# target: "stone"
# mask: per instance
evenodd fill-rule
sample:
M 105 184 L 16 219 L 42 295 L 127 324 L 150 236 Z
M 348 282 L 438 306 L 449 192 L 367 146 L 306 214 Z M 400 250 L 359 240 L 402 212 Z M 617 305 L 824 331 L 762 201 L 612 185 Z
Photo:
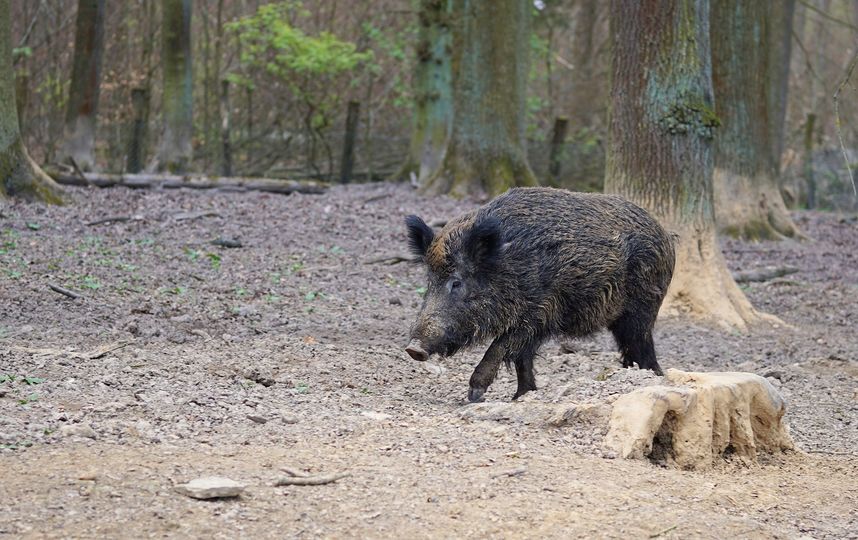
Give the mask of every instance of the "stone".
M 674 386 L 648 386 L 623 395 L 614 402 L 605 444 L 621 457 L 631 459 L 662 459 L 669 465 L 684 469 L 706 469 L 729 452 L 736 458 L 754 462 L 758 451 L 772 452 L 793 449 L 793 443 L 783 419 L 786 403 L 768 380 L 755 374 L 737 372 L 703 373 L 685 372 L 669 369 L 665 379 Z
M 247 416 L 247 418 L 252 421 L 259 424 L 264 424 L 269 421 L 268 420 L 267 418 L 259 415 L 255 415 L 251 414 Z
M 78 437 L 94 439 L 97 439 L 97 434 L 89 424 L 83 423 L 77 424 L 69 424 L 61 426 L 59 429 L 60 434 L 67 437 Z
M 228 478 L 210 476 L 212 477 L 205 477 L 197 478 L 185 484 L 175 486 L 176 491 L 179 493 L 195 499 L 206 499 L 236 497 L 240 495 L 244 491 L 245 486 L 235 481 Z

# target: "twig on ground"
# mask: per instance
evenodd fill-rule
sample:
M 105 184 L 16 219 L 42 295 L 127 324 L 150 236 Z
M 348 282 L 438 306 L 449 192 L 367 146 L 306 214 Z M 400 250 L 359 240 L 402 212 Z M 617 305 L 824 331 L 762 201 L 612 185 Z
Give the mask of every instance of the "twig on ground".
M 206 217 L 221 217 L 220 213 L 213 211 L 203 211 L 201 212 L 182 212 L 175 214 L 172 216 L 176 221 L 180 221 L 191 220 Z
M 111 352 L 125 347 L 131 343 L 130 341 L 122 341 L 110 344 L 99 347 L 83 355 L 90 360 L 100 358 Z
M 52 290 L 56 292 L 72 299 L 77 299 L 81 297 L 80 294 L 65 288 L 59 286 L 54 284 L 48 283 L 48 287 Z
M 672 531 L 678 527 L 678 524 L 677 524 L 656 533 L 649 535 L 649 538 L 656 538 L 665 534 Z
M 280 470 L 286 473 L 288 476 L 302 478 L 306 478 L 311 476 L 310 474 L 300 470 L 289 467 L 281 467 Z
M 492 478 L 496 478 L 504 476 L 509 477 L 519 476 L 525 474 L 527 470 L 526 466 L 517 468 L 501 472 L 492 475 Z
M 94 226 L 102 224 L 117 223 L 131 221 L 142 221 L 143 218 L 139 216 L 115 216 L 113 217 L 109 217 L 86 223 L 87 226 Z
M 307 486 L 315 486 L 329 484 L 350 476 L 350 473 L 345 472 L 324 475 L 308 476 L 288 476 L 277 479 L 274 484 L 275 487 L 288 485 Z
M 218 238 L 210 242 L 210 243 L 217 246 L 228 248 L 240 248 L 244 246 L 241 241 L 236 239 L 224 238 Z
M 387 198 L 392 196 L 391 194 L 387 193 L 385 194 L 377 195 L 363 200 L 361 204 L 366 204 Z
M 835 116 L 835 126 L 843 155 L 853 190 L 853 195 L 858 197 L 858 190 L 856 186 L 849 159 L 842 135 L 841 122 L 839 112 L 839 103 L 838 99 L 841 91 L 849 81 L 858 61 L 858 50 L 857 48 L 848 66 L 847 71 L 845 76 L 838 86 L 833 96 L 833 100 Z
M 740 271 L 733 273 L 733 278 L 737 283 L 758 282 L 763 282 L 798 272 L 798 268 L 790 266 L 768 266 L 746 271 Z
M 411 262 L 414 260 L 412 258 L 401 255 L 392 255 L 365 261 L 365 264 L 378 264 L 383 263 L 387 265 L 394 265 L 403 262 Z
M 817 449 L 818 450 L 807 450 L 807 453 L 816 454 L 820 454 L 840 456 L 858 457 L 858 454 L 854 453 L 837 451 L 833 451 Z

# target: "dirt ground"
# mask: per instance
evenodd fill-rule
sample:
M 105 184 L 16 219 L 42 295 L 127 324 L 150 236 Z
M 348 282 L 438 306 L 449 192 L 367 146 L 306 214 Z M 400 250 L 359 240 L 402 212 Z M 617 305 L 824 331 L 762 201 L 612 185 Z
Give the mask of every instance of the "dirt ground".
M 788 421 L 799 452 L 762 457 L 757 465 L 726 462 L 707 472 L 677 471 L 646 462 L 619 460 L 602 448 L 603 429 L 581 417 L 549 426 L 527 413 L 541 405 L 603 401 L 660 378 L 648 372 L 618 369 L 618 357 L 607 333 L 572 343 L 572 353 L 548 343 L 537 360 L 539 390 L 503 410 L 490 407 L 511 400 L 516 377 L 504 372 L 487 393 L 488 406 L 466 405 L 467 382 L 481 350 L 419 365 L 401 350 L 423 293 L 423 270 L 411 264 L 368 264 L 372 259 L 405 253 L 402 216 L 416 212 L 429 221 L 448 219 L 474 203 L 420 197 L 407 187 L 379 184 L 336 188 L 322 196 L 176 191 L 71 189 L 74 203 L 61 208 L 2 201 L 0 224 L 0 538 L 133 537 L 359 537 L 858 538 L 858 254 L 858 216 L 797 212 L 796 221 L 813 240 L 800 244 L 723 242 L 732 270 L 790 264 L 799 272 L 745 289 L 755 306 L 782 319 L 786 325 L 760 327 L 748 335 L 707 328 L 679 318 L 659 321 L 655 339 L 661 365 L 686 370 L 743 370 L 767 376 L 786 398 Z M 172 486 L 207 475 L 226 476 L 249 486 L 237 500 L 198 501 L 178 494 Z M 272 487 L 283 466 L 321 473 L 347 471 L 350 476 L 329 485 Z M 227 248 L 211 243 L 214 239 L 239 240 L 243 247 Z M 52 284 L 82 295 L 73 300 L 48 288 Z

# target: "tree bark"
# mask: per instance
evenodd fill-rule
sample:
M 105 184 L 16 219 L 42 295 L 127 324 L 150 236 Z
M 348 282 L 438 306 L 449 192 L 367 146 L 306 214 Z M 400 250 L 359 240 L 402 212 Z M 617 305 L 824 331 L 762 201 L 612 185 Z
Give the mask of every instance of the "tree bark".
M 712 66 L 715 97 L 715 112 L 722 125 L 715 139 L 715 162 L 714 185 L 716 220 L 723 234 L 748 240 L 779 240 L 787 237 L 802 238 L 801 234 L 792 221 L 784 203 L 776 178 L 772 173 L 771 116 L 778 113 L 770 109 L 770 91 L 775 83 L 769 65 L 771 3 L 754 0 L 712 0 Z
M 769 141 L 771 145 L 771 171 L 777 185 L 781 185 L 781 159 L 784 147 L 784 134 L 791 60 L 791 49 L 793 38 L 793 24 L 796 0 L 779 0 L 771 3 L 770 31 L 767 50 L 769 54 L 768 58 L 769 78 L 770 82 L 768 95 L 769 117 Z
M 23 142 L 19 128 L 15 94 L 15 82 L 12 55 L 10 7 L 10 0 L 0 0 L 0 198 L 11 196 L 57 204 L 63 203 L 63 194 L 61 188 L 42 171 L 29 156 Z
M 421 0 L 418 16 L 419 34 L 416 50 L 416 63 L 412 84 L 415 96 L 413 123 L 409 152 L 405 162 L 395 176 L 395 180 L 406 179 L 413 173 L 421 184 L 441 165 L 452 123 L 452 74 L 451 67 L 452 45 L 452 0 Z
M 78 0 L 73 66 L 64 129 L 63 144 L 60 151 L 59 160 L 65 162 L 71 159 L 84 171 L 92 170 L 95 164 L 94 150 L 100 86 L 104 39 L 105 0 Z
M 525 94 L 528 75 L 528 56 L 530 45 L 530 24 L 532 4 L 526 0 L 497 0 L 490 2 L 471 0 L 454 0 L 453 89 L 453 116 L 451 132 L 441 164 L 427 179 L 422 188 L 423 193 L 486 198 L 503 192 L 512 187 L 536 185 L 536 180 L 527 162 L 524 137 L 525 121 Z
M 662 308 L 662 314 L 689 314 L 728 327 L 741 329 L 760 318 L 729 274 L 718 243 L 714 218 L 712 181 L 713 167 L 712 139 L 718 124 L 713 109 L 709 38 L 709 0 L 615 0 L 611 3 L 610 20 L 613 50 L 609 130 L 610 137 L 606 160 L 605 191 L 619 194 L 649 210 L 671 232 L 678 233 L 677 258 L 674 276 Z
M 162 50 L 161 57 L 163 73 L 163 91 L 162 102 L 163 130 L 153 170 L 177 173 L 185 172 L 189 167 L 192 156 L 193 114 L 191 54 L 191 24 L 192 4 L 191 0 L 162 0 Z
M 573 83 L 570 95 L 569 110 L 573 133 L 576 135 L 585 130 L 593 129 L 594 117 L 602 107 L 604 100 L 604 95 L 599 95 L 598 80 L 594 75 L 595 55 L 596 46 L 594 36 L 596 32 L 599 12 L 599 0 L 579 0 L 574 23 L 574 33 L 572 45 Z

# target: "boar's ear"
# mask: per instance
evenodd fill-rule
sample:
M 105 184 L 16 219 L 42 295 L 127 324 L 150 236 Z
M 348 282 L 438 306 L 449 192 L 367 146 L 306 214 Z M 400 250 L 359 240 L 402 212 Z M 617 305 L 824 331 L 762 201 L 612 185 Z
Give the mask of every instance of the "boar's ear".
M 500 222 L 497 218 L 489 216 L 482 219 L 475 223 L 472 227 L 465 235 L 463 239 L 463 249 L 466 256 L 479 268 L 485 268 L 494 265 L 497 261 L 499 257 L 501 249 L 501 226 Z
M 434 231 L 419 217 L 415 215 L 408 215 L 405 219 L 408 235 L 409 247 L 413 254 L 420 258 L 424 258 L 428 249 L 434 238 Z

